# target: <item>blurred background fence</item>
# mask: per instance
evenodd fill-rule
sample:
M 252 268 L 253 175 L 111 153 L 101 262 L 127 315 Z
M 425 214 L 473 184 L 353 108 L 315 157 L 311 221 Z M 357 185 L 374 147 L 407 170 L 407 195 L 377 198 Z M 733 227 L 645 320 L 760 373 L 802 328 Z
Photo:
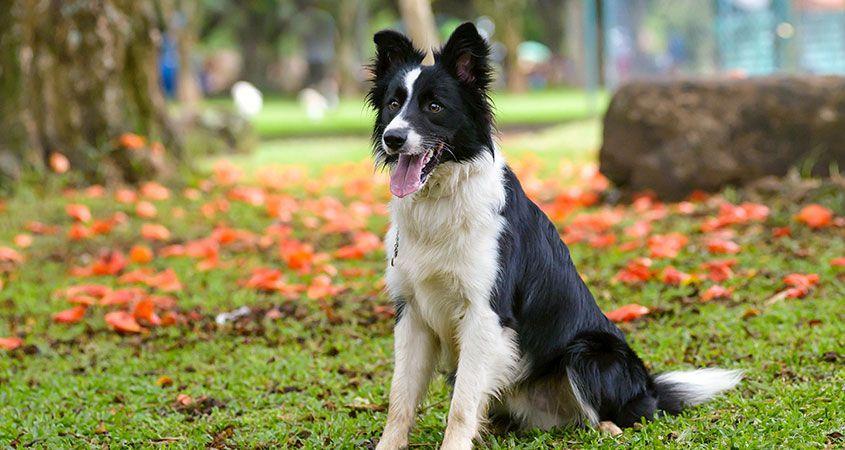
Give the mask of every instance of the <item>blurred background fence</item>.
M 442 40 L 461 21 L 474 20 L 491 40 L 502 73 L 500 87 L 520 90 L 559 85 L 584 87 L 599 86 L 615 87 L 628 80 L 645 77 L 702 76 L 719 75 L 750 76 L 780 73 L 845 74 L 845 0 L 497 0 L 469 2 L 448 0 L 431 1 L 437 36 L 432 42 Z M 360 92 L 367 73 L 361 69 L 373 50 L 369 38 L 375 30 L 388 27 L 410 32 L 407 14 L 401 2 L 352 0 L 330 1 L 251 2 L 251 7 L 221 0 L 207 0 L 196 24 L 201 51 L 190 62 L 198 72 L 205 92 L 225 90 L 239 76 L 262 88 L 293 93 L 310 86 L 332 95 Z M 178 55 L 173 46 L 164 45 L 162 71 L 168 92 L 175 92 Z M 172 20 L 189 26 L 178 10 Z
M 605 81 L 611 88 L 632 79 L 659 76 L 713 75 L 722 73 L 735 76 L 749 76 L 785 73 L 845 74 L 845 0 L 718 0 L 714 1 L 674 0 L 605 0 L 600 2 L 602 6 L 602 33 L 605 44 L 603 55 Z

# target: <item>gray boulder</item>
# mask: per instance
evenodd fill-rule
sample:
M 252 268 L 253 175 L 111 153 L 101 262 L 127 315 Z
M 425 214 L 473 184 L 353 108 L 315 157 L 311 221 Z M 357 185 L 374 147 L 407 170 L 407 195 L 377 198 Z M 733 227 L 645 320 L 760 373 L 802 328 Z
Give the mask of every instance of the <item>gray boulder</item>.
M 832 170 L 845 170 L 845 77 L 802 76 L 765 78 L 636 82 L 625 85 L 615 93 L 604 119 L 603 143 L 600 152 L 600 171 L 624 192 L 653 191 L 660 197 L 669 200 L 682 199 L 694 190 L 717 191 L 728 185 L 741 185 L 768 175 L 784 176 L 793 166 L 817 176 L 828 176 Z

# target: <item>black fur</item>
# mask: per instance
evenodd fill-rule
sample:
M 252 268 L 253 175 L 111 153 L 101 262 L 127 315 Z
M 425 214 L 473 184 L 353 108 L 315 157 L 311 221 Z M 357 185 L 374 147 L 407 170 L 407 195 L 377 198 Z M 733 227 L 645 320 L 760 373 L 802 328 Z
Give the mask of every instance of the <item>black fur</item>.
M 403 315 L 406 305 L 406 301 L 402 298 L 397 298 L 392 302 L 394 303 L 395 317 L 395 323 L 399 323 Z
M 496 291 L 491 303 L 502 324 L 516 330 L 521 351 L 533 362 L 529 376 L 523 383 L 531 383 L 551 377 L 563 378 L 571 370 L 577 377 L 590 403 L 598 414 L 600 420 L 609 420 L 623 427 L 632 425 L 642 418 L 652 419 L 658 405 L 658 392 L 642 361 L 626 343 L 623 333 L 601 312 L 588 288 L 579 275 L 566 247 L 554 225 L 526 195 L 511 169 L 506 169 L 505 176 L 507 203 L 501 213 L 508 224 L 499 239 L 499 264 L 501 268 Z

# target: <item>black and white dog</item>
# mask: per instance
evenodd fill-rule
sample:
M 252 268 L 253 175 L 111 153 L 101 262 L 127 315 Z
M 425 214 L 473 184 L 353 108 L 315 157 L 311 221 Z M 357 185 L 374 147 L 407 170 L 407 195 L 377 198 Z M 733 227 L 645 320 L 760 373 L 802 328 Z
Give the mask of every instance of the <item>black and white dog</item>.
M 403 34 L 387 30 L 375 34 L 374 83 L 368 100 L 377 113 L 373 136 L 376 162 L 390 169 L 392 225 L 387 235 L 388 263 L 386 277 L 388 292 L 396 304 L 395 361 L 387 421 L 378 449 L 406 447 L 415 412 L 438 364 L 454 383 L 442 449 L 469 449 L 488 413 L 510 418 L 523 427 L 548 428 L 566 424 L 593 426 L 609 421 L 626 428 L 661 411 L 677 414 L 684 406 L 698 404 L 739 383 L 741 372 L 711 369 L 650 375 L 637 355 L 626 343 L 623 333 L 604 316 L 575 267 L 554 225 L 527 196 L 493 141 L 494 124 L 488 90 L 491 79 L 488 45 L 471 23 L 459 26 L 430 65 L 421 65 L 424 57 Z

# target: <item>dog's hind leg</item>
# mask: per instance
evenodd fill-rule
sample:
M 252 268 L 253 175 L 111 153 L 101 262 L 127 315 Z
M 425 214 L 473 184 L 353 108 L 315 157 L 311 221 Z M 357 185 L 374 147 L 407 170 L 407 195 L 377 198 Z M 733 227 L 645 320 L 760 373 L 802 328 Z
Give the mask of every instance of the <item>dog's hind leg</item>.
M 380 450 L 389 450 L 408 447 L 408 434 L 413 423 L 416 408 L 424 395 L 434 371 L 437 348 L 436 338 L 433 333 L 424 323 L 410 305 L 406 305 L 400 312 L 394 331 L 394 355 L 395 363 L 389 398 L 388 419 L 383 433 L 376 448 Z
M 652 419 L 657 409 L 657 393 L 651 378 L 642 362 L 624 340 L 610 333 L 602 332 L 589 332 L 577 336 L 567 347 L 565 357 L 566 372 L 577 400 L 588 423 L 593 426 L 598 426 L 600 422 L 609 421 L 620 427 L 628 427 L 644 418 L 648 420 Z

